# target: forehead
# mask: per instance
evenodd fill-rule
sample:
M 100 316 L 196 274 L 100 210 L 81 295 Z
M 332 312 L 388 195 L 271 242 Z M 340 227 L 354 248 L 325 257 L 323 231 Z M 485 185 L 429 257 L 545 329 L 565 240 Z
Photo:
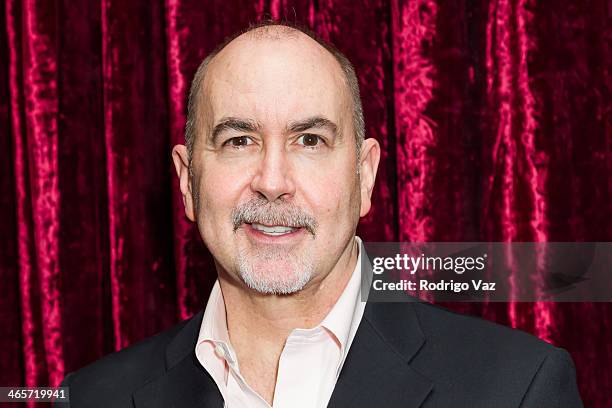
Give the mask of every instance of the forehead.
M 231 42 L 212 60 L 205 77 L 203 95 L 209 108 L 206 122 L 215 122 L 225 116 L 231 116 L 251 118 L 259 121 L 265 125 L 284 124 L 289 121 L 319 115 L 328 117 L 332 120 L 341 121 L 350 105 L 350 98 L 342 70 L 335 57 L 309 37 L 301 33 L 288 37 L 272 38 L 244 35 Z

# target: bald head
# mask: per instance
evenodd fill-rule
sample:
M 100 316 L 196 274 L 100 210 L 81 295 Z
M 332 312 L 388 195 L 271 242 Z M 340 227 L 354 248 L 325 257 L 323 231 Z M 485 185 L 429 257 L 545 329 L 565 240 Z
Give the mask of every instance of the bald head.
M 185 136 L 187 149 L 191 158 L 196 138 L 203 131 L 212 132 L 213 121 L 209 120 L 212 115 L 210 103 L 212 99 L 219 101 L 221 92 L 228 101 L 228 95 L 253 95 L 259 92 L 258 97 L 279 99 L 279 103 L 287 103 L 277 96 L 288 92 L 291 87 L 301 84 L 301 89 L 305 89 L 305 83 L 316 81 L 320 86 L 302 97 L 317 98 L 316 92 L 330 92 L 336 95 L 335 100 L 327 98 L 328 103 L 336 103 L 338 109 L 347 109 L 349 119 L 348 128 L 353 135 L 358 156 L 364 137 L 364 123 L 357 78 L 354 69 L 348 59 L 332 46 L 309 32 L 279 23 L 267 23 L 251 28 L 225 42 L 202 62 L 195 75 L 191 87 L 188 104 L 188 113 Z M 229 100 L 239 104 L 242 98 L 229 96 Z

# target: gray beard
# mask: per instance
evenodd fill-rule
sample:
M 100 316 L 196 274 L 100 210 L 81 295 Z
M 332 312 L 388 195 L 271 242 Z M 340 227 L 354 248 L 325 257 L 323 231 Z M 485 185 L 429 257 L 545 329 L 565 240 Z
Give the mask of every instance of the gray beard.
M 307 283 L 312 279 L 314 271 L 314 264 L 310 258 L 306 256 L 301 259 L 285 251 L 269 248 L 264 248 L 254 255 L 249 255 L 246 250 L 240 249 L 237 260 L 238 266 L 238 273 L 243 282 L 250 288 L 262 294 L 273 295 L 288 295 L 302 290 Z M 285 269 L 283 272 L 279 269 Z

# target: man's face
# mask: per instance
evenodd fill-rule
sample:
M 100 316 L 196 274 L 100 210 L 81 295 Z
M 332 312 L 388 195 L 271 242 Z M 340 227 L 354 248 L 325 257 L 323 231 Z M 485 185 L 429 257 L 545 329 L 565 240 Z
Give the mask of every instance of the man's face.
M 201 123 L 193 150 L 193 194 L 196 198 L 195 218 L 204 241 L 215 258 L 220 273 L 261 293 L 285 294 L 296 292 L 326 276 L 350 246 L 360 214 L 362 195 L 357 170 L 357 159 L 350 98 L 339 65 L 327 51 L 306 36 L 284 39 L 238 38 L 216 56 L 207 71 L 200 106 Z

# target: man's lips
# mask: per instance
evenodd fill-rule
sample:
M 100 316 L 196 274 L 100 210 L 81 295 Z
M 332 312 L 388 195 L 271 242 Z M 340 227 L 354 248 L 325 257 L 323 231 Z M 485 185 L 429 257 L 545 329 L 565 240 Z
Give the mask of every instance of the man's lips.
M 299 232 L 300 232 L 304 229 L 301 227 L 296 227 L 281 225 L 268 225 L 256 223 L 245 223 L 244 225 L 246 226 L 248 231 L 256 235 L 268 237 L 272 238 L 279 237 L 292 236 Z
M 257 223 L 251 223 L 250 226 L 255 230 L 264 234 L 273 236 L 277 236 L 289 234 L 299 229 L 299 227 L 295 227 L 282 225 L 268 225 Z

